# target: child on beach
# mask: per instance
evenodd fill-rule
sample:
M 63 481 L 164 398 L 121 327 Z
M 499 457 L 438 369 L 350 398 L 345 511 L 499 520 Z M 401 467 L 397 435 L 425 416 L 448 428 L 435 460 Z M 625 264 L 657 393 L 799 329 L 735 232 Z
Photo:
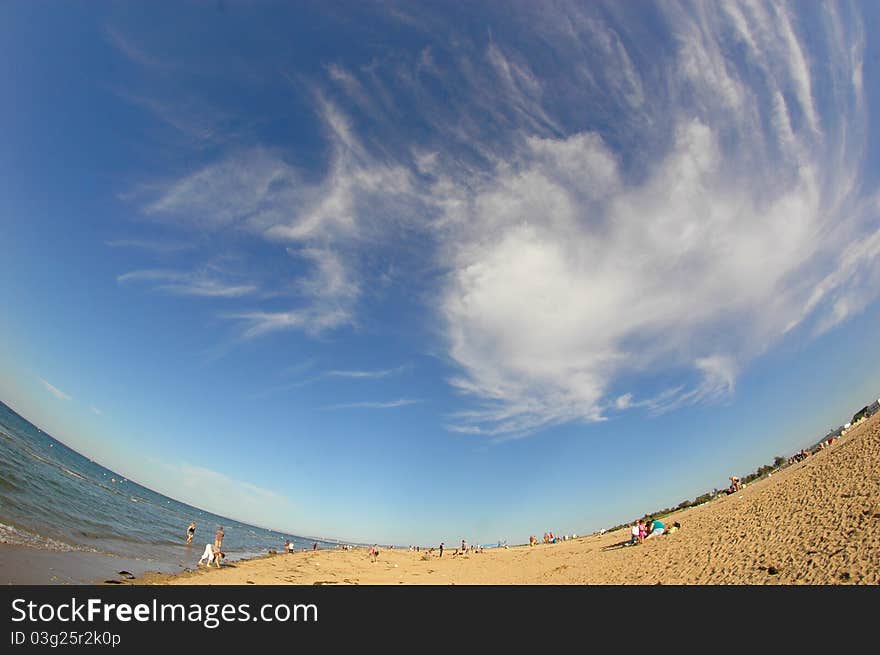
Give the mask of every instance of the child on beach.
M 195 522 L 192 520 L 187 530 L 187 534 L 186 543 L 187 545 L 191 544 L 193 539 L 196 526 Z
M 638 526 L 638 539 L 639 543 L 643 543 L 648 534 L 647 526 L 645 522 L 639 519 Z
M 640 527 L 638 521 L 634 521 L 631 527 L 631 538 L 628 545 L 633 545 L 641 542 L 640 535 Z

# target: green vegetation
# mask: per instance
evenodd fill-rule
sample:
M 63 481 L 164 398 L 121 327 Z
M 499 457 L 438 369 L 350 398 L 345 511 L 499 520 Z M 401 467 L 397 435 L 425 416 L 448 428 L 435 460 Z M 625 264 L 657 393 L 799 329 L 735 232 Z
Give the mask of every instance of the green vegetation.
M 869 416 L 869 407 L 865 406 L 854 415 L 852 419 L 851 424 L 855 424 L 857 422 L 861 419 Z
M 641 520 L 646 521 L 664 517 L 677 511 L 690 507 L 694 507 L 705 503 L 718 497 L 725 490 L 718 490 L 717 488 L 709 492 L 704 493 L 692 500 L 684 500 L 675 507 L 667 508 L 648 513 L 641 517 Z M 741 479 L 741 483 L 745 485 L 788 465 L 788 460 L 781 456 L 776 456 L 772 465 L 766 464 L 761 466 L 753 472 Z M 631 524 L 627 522 L 608 529 L 609 532 L 626 527 Z
M 659 510 L 644 515 L 641 520 L 650 520 L 663 517 L 683 509 L 700 505 L 718 497 L 724 490 L 713 489 L 713 491 L 704 493 L 693 500 L 685 500 L 679 503 L 676 507 Z M 753 472 L 741 479 L 743 485 L 748 484 L 779 469 L 787 467 L 790 463 L 786 457 L 776 456 L 772 465 L 766 464 L 761 466 Z M 872 404 L 864 407 L 854 415 L 851 423 L 855 424 L 858 420 L 872 416 L 875 412 L 880 412 L 880 398 Z M 822 443 L 832 436 L 839 437 L 843 431 L 843 426 L 832 431 L 808 450 L 814 455 L 818 452 Z M 632 525 L 628 522 L 607 529 L 608 532 L 614 531 Z

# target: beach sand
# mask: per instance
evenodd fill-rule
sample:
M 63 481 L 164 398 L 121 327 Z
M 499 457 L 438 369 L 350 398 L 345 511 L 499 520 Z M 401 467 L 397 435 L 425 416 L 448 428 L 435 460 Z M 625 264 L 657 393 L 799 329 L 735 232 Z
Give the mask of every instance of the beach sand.
M 321 585 L 326 584 L 388 585 L 405 584 L 457 585 L 680 584 L 880 584 L 880 413 L 854 428 L 830 448 L 748 485 L 736 494 L 724 496 L 700 506 L 679 511 L 661 519 L 668 526 L 677 520 L 683 527 L 673 534 L 660 536 L 636 546 L 624 547 L 617 545 L 629 539 L 629 528 L 548 545 L 514 547 L 455 557 L 452 550 L 422 560 L 423 553 L 382 549 L 378 561 L 371 562 L 366 549 L 282 554 L 235 562 L 217 569 L 203 569 L 174 574 L 148 574 L 125 583 L 154 585 L 273 584 Z

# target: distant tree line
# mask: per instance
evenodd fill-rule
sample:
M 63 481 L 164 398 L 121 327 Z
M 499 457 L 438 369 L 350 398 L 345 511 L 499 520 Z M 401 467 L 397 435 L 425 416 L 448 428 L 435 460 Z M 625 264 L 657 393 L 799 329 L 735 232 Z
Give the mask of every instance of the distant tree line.
M 714 489 L 710 492 L 704 493 L 692 500 L 684 500 L 675 507 L 667 508 L 643 515 L 640 520 L 645 521 L 663 517 L 677 511 L 690 507 L 698 506 L 716 498 L 725 490 Z M 748 484 L 774 471 L 789 466 L 789 460 L 781 456 L 776 456 L 772 465 L 766 464 L 761 466 L 753 472 L 741 479 L 741 483 Z M 880 398 L 871 404 L 864 407 L 854 415 L 851 423 L 855 424 L 859 419 L 866 418 L 880 412 Z M 817 453 L 821 443 L 831 436 L 839 437 L 845 426 L 840 426 L 807 450 L 813 454 Z M 609 532 L 626 527 L 631 523 L 623 523 L 608 529 Z
M 685 500 L 674 507 L 670 507 L 649 513 L 641 517 L 641 520 L 647 521 L 663 517 L 685 508 L 698 506 L 716 498 L 725 491 L 716 488 L 709 492 L 704 493 L 691 500 Z M 748 484 L 772 472 L 788 465 L 787 458 L 780 456 L 776 456 L 772 464 L 766 464 L 761 466 L 753 472 L 740 479 L 743 484 Z M 608 529 L 609 532 L 628 526 L 631 523 L 627 522 Z

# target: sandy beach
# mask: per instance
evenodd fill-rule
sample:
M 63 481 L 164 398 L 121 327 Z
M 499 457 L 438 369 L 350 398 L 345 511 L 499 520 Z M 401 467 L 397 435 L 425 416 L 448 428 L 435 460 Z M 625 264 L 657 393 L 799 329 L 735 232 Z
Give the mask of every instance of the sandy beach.
M 880 584 L 880 413 L 855 427 L 833 446 L 745 487 L 742 491 L 664 517 L 664 523 L 680 522 L 682 529 L 635 546 L 619 546 L 629 538 L 628 529 L 551 544 L 486 550 L 481 554 L 453 555 L 454 549 L 446 550 L 442 556 L 383 548 L 376 563 L 371 561 L 366 549 L 280 554 L 174 574 L 148 574 L 124 583 L 152 585 L 277 584 L 316 585 L 386 585 L 409 584 L 448 585 L 533 585 L 712 584 L 731 585 L 754 584 Z

